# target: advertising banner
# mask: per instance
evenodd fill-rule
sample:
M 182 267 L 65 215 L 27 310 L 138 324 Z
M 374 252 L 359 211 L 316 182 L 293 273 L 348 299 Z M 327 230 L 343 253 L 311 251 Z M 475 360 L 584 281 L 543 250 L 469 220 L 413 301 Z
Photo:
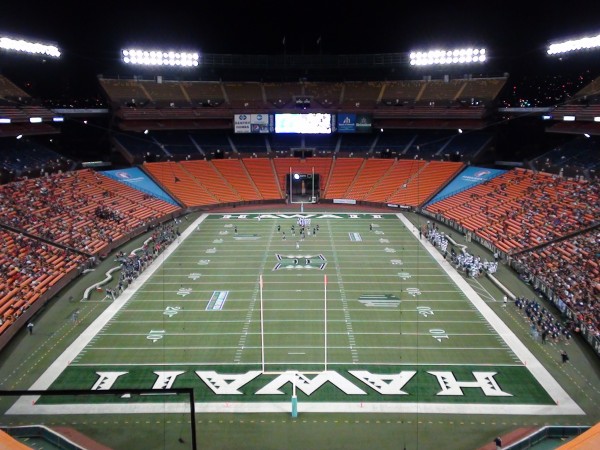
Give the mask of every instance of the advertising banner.
M 234 114 L 234 133 L 251 133 L 251 116 L 248 114 Z
M 471 166 L 464 170 L 453 180 L 435 197 L 428 204 L 434 203 L 483 182 L 494 178 L 506 172 L 506 170 L 493 169 Z
M 340 133 L 352 133 L 356 132 L 356 114 L 352 113 L 338 113 L 337 118 L 337 131 Z
M 356 117 L 356 132 L 361 133 L 366 133 L 371 132 L 372 124 L 372 116 L 369 114 L 357 114 Z
M 129 168 L 127 169 L 103 171 L 102 174 L 136 189 L 172 204 L 177 205 L 177 203 L 139 168 Z

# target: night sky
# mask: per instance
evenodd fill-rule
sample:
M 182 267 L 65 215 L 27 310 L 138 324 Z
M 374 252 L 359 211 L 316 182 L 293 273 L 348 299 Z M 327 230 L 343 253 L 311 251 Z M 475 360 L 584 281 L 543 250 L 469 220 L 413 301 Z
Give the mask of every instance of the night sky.
M 491 61 L 508 72 L 532 69 L 546 57 L 544 51 L 549 42 L 600 33 L 600 1 L 578 1 L 562 2 L 559 8 L 554 2 L 514 1 L 379 1 L 357 0 L 319 1 L 274 1 L 270 0 L 193 2 L 159 2 L 157 6 L 148 2 L 114 1 L 72 3 L 35 0 L 31 2 L 3 2 L 0 18 L 0 34 L 55 42 L 63 52 L 60 77 L 94 77 L 100 73 L 117 75 L 120 65 L 120 49 L 133 46 L 177 49 L 222 54 L 314 54 L 401 53 L 438 47 L 486 47 Z M 0 70 L 9 75 L 17 62 L 2 57 L 6 54 L 0 53 Z

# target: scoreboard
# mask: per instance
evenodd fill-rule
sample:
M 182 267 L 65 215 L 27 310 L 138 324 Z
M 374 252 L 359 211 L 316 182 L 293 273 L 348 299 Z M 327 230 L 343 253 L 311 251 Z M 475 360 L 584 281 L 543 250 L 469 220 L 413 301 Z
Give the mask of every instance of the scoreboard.
M 247 134 L 266 134 L 270 133 L 281 134 L 287 133 L 306 134 L 329 134 L 337 132 L 342 133 L 358 133 L 371 132 L 372 124 L 372 116 L 368 114 L 344 113 L 333 114 L 327 113 L 265 113 L 261 114 L 234 114 L 234 133 Z

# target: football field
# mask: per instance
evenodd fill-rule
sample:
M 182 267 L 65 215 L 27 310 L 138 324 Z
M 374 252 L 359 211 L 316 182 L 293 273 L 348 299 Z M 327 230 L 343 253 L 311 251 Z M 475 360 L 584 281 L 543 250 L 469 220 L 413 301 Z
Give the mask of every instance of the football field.
M 112 302 L 106 309 L 30 388 L 38 390 L 72 389 L 98 391 L 145 389 L 168 393 L 169 388 L 194 388 L 197 412 L 290 412 L 292 396 L 296 396 L 300 412 L 446 413 L 560 415 L 584 414 L 580 408 L 499 318 L 484 301 L 402 214 L 206 214 L 186 229 L 128 289 L 113 301 L 95 294 L 90 301 Z M 96 399 L 83 404 L 67 398 L 20 398 L 7 414 L 54 414 L 61 408 L 63 413 L 181 412 L 181 398 L 155 395 L 133 399 L 127 395 Z

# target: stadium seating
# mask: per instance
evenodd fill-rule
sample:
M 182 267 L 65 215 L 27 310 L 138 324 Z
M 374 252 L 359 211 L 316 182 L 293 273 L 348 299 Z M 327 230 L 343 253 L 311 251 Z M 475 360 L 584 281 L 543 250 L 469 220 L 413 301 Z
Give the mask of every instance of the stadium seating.
M 331 157 L 336 150 L 339 140 L 339 136 L 335 134 L 325 135 L 314 135 L 308 134 L 304 136 L 304 149 L 315 149 L 315 156 L 327 156 Z
M 396 161 L 394 165 L 383 175 L 377 184 L 373 188 L 364 198 L 365 201 L 380 203 L 385 203 L 397 191 L 404 188 L 413 177 L 425 166 L 426 162 L 421 160 L 406 160 L 402 159 Z
M 291 108 L 295 107 L 295 98 L 303 95 L 301 84 L 296 82 L 289 83 L 280 83 L 263 83 L 266 99 L 269 104 L 278 108 Z
M 188 172 L 200 184 L 216 199 L 218 203 L 233 203 L 243 201 L 242 197 L 224 177 L 215 167 L 212 161 L 200 160 L 194 161 L 182 161 L 180 165 L 184 171 Z
M 250 201 L 261 200 L 263 199 L 257 187 L 244 166 L 241 159 L 216 159 L 211 161 L 212 166 L 219 172 L 220 176 L 230 184 L 234 191 L 238 193 L 240 197 L 243 201 Z
M 5 229 L 0 229 L 0 240 L 3 250 L 0 256 L 0 327 L 0 334 L 15 322 L 17 318 L 36 302 L 40 296 L 67 274 L 77 269 L 87 258 L 81 254 Z
M 600 298 L 600 265 L 597 260 L 600 253 L 600 236 L 598 230 L 592 230 L 574 236 L 564 240 L 553 242 L 538 249 L 524 252 L 515 256 L 515 260 L 529 279 L 535 282 L 536 279 L 552 287 L 557 300 L 573 311 L 577 322 L 593 334 L 600 335 L 600 312 L 597 303 L 589 300 Z
M 388 159 L 367 159 L 349 187 L 343 198 L 362 200 L 373 190 L 376 190 L 379 183 L 395 162 L 394 160 Z
M 144 164 L 143 169 L 167 191 L 172 196 L 187 207 L 214 205 L 219 203 L 218 199 L 188 171 L 183 168 L 179 163 L 169 161 L 163 162 Z
M 383 89 L 384 82 L 348 82 L 343 83 L 343 92 L 340 107 L 349 109 L 350 110 L 363 110 L 370 111 L 375 107 L 381 96 Z
M 571 175 L 575 175 L 577 171 L 593 170 L 600 169 L 600 139 L 594 135 L 589 138 L 581 136 L 576 136 L 575 138 L 537 157 L 533 162 L 536 168 L 547 171 L 551 168 L 553 172 L 557 172 L 561 169 L 573 172 Z
M 225 98 L 221 83 L 213 81 L 197 81 L 193 82 L 187 81 L 183 81 L 181 84 L 182 88 L 186 94 L 193 106 L 208 107 L 213 108 L 223 106 Z
M 408 106 L 413 105 L 416 100 L 425 86 L 426 82 L 421 80 L 416 81 L 412 80 L 396 80 L 386 82 L 381 104 L 385 106 Z
M 327 108 L 339 105 L 340 104 L 343 87 L 343 83 L 338 82 L 334 83 L 324 82 L 304 82 L 304 95 L 308 96 L 321 107 Z
M 261 134 L 231 134 L 231 143 L 236 151 L 243 156 L 255 155 L 256 156 L 266 156 L 268 152 L 267 143 L 268 136 Z
M 476 106 L 480 104 L 485 105 L 491 104 L 499 95 L 506 84 L 508 78 L 500 78 L 472 79 L 467 81 L 457 94 L 456 99 L 459 103 Z
M 510 254 L 538 246 L 598 223 L 600 219 L 598 206 L 599 198 L 598 184 L 564 179 L 548 174 L 516 169 L 495 178 L 428 206 L 426 209 L 431 212 L 441 214 L 486 240 L 504 252 Z
M 33 138 L 23 138 L 19 140 L 12 140 L 0 139 L 0 153 L 2 156 L 1 168 L 5 170 L 13 173 L 15 177 L 26 176 L 39 176 L 41 172 L 54 172 L 58 170 L 65 170 L 69 169 L 69 160 L 48 147 L 42 142 L 38 141 Z
M 160 81 L 138 81 L 141 88 L 152 103 L 160 107 L 179 107 L 190 106 L 191 102 L 187 94 L 182 88 L 182 83 L 170 81 L 163 82 L 161 78 Z
M 462 168 L 464 164 L 457 162 L 451 162 L 431 161 L 425 165 L 404 185 L 393 193 L 386 201 L 389 203 L 417 207 L 436 193 L 458 173 Z
M 438 152 L 442 151 L 456 133 L 455 131 L 443 131 L 425 131 L 419 132 L 415 138 L 406 146 L 405 150 L 402 154 L 403 157 L 408 158 L 421 158 L 427 160 L 435 159 Z
M 149 103 L 150 99 L 140 83 L 134 80 L 130 80 L 110 79 L 100 78 L 98 82 L 114 105 L 134 107 L 136 105 L 140 106 Z
M 247 172 L 254 183 L 261 197 L 266 200 L 284 199 L 283 191 L 281 189 L 273 163 L 273 160 L 265 158 L 244 158 L 242 162 Z
M 471 131 L 471 132 L 459 134 L 455 134 L 438 153 L 439 154 L 458 157 L 465 159 L 470 159 L 474 158 L 484 150 L 489 143 L 493 140 L 493 136 L 491 133 L 483 131 Z
M 243 110 L 246 108 L 250 108 L 265 107 L 266 102 L 261 84 L 256 82 L 242 82 L 238 83 L 234 82 L 223 82 L 222 84 L 226 97 L 227 102 L 230 107 L 239 110 Z
M 324 194 L 321 196 L 328 199 L 342 199 L 349 188 L 365 160 L 361 158 L 336 158 L 333 162 L 333 166 L 331 174 L 326 185 Z

